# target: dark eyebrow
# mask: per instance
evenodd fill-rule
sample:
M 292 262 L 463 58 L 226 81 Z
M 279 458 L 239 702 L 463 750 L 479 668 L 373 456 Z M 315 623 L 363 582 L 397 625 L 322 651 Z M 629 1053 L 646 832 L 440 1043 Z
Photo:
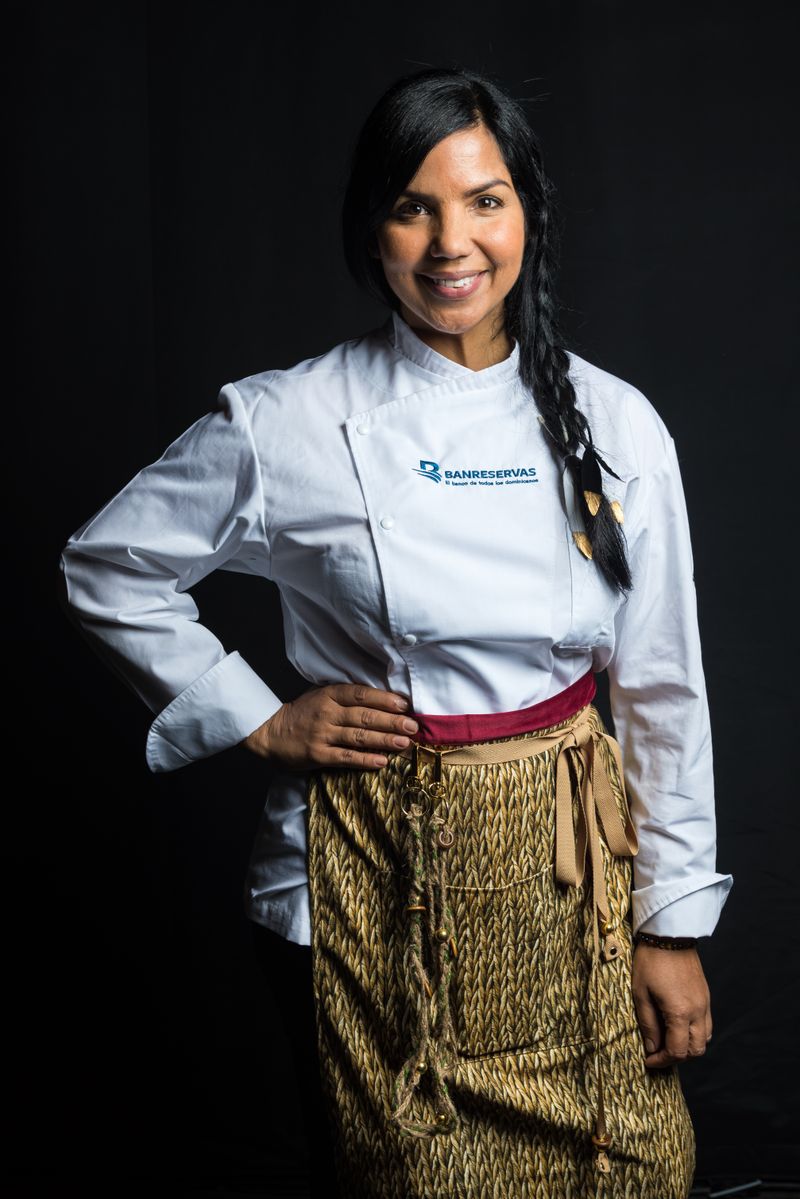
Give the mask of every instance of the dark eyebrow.
M 479 186 L 469 190 L 463 193 L 464 198 L 469 198 L 487 190 L 493 187 L 499 186 L 512 187 L 507 181 L 499 179 L 493 179 Z M 433 202 L 436 198 L 422 193 L 410 190 L 405 190 L 400 195 L 425 203 Z

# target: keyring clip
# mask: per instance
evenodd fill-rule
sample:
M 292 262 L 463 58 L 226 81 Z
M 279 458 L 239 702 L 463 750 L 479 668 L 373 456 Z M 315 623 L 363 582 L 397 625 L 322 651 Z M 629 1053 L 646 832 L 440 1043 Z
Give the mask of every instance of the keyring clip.
M 420 782 L 417 786 L 406 786 L 401 803 L 401 811 L 408 817 L 419 818 L 427 813 L 431 807 L 431 799 L 427 792 Z M 414 797 L 414 802 L 410 802 L 410 808 L 407 808 L 404 801 L 408 799 L 409 796 Z

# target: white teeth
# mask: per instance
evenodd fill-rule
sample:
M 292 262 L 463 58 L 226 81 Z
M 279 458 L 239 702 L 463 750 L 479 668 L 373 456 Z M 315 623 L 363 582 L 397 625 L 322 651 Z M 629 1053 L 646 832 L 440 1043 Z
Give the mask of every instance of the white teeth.
M 477 278 L 479 273 L 457 280 L 432 278 L 437 285 L 452 288 L 460 288 L 468 286 Z

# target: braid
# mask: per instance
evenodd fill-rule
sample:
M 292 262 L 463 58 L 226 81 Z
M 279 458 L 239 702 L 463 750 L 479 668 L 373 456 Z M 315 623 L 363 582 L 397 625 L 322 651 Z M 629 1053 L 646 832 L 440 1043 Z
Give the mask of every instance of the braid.
M 554 250 L 552 243 L 552 215 L 549 203 L 542 204 L 538 236 L 534 254 L 533 302 L 535 307 L 534 350 L 533 358 L 536 375 L 538 406 L 565 455 L 575 450 L 579 444 L 587 444 L 590 436 L 587 419 L 577 407 L 575 392 L 569 376 L 569 362 L 566 352 L 558 343 L 556 325 L 556 312 L 551 279 Z M 550 185 L 543 181 L 545 188 Z
M 523 382 L 532 391 L 543 426 L 555 450 L 567 464 L 574 482 L 586 534 L 575 539 L 584 554 L 593 560 L 611 587 L 623 593 L 633 588 L 621 524 L 603 491 L 601 465 L 613 474 L 595 451 L 589 422 L 577 406 L 575 390 L 569 375 L 569 357 L 560 343 L 552 281 L 556 242 L 551 196 L 552 186 L 541 170 L 537 169 L 541 200 L 538 213 L 537 234 L 527 252 L 519 280 L 506 300 L 506 328 L 520 343 L 520 372 Z M 526 328 L 533 330 L 526 342 L 519 334 Z M 574 453 L 580 445 L 584 447 L 583 458 Z

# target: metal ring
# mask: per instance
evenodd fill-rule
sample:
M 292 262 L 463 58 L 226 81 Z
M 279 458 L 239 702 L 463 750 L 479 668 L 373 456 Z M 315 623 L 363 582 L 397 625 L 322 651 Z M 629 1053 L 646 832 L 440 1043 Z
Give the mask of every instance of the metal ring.
M 401 802 L 401 811 L 408 817 L 420 818 L 429 810 L 430 804 L 430 800 L 424 788 L 407 789 L 404 793 Z M 414 802 L 410 803 L 410 811 L 406 806 L 404 801 L 409 795 L 414 798 Z

